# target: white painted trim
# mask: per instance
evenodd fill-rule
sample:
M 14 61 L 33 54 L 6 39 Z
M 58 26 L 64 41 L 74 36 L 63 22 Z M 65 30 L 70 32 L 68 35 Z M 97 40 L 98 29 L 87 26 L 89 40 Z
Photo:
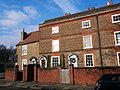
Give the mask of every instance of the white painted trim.
M 87 36 L 83 36 L 83 47 L 84 45 L 83 49 L 86 49 L 93 48 L 92 43 L 92 35 L 85 35 Z M 87 37 L 90 36 L 91 46 L 92 47 L 85 47 L 84 42 L 84 40 L 85 42 L 84 37 Z
M 119 21 L 115 21 L 114 22 L 113 17 L 116 16 L 120 15 L 120 14 L 115 14 L 111 16 L 112 18 L 112 23 L 116 23 L 120 22 L 120 19 Z
M 116 34 L 115 36 L 116 33 L 120 33 L 120 31 L 115 31 L 117 32 L 114 32 L 115 45 L 116 46 L 120 45 L 120 43 L 118 44 L 117 45 L 116 38 Z
M 52 65 L 52 61 L 54 57 L 58 57 L 58 63 L 60 66 L 60 56 L 52 56 L 51 59 L 51 67 L 54 67 Z
M 21 70 L 23 70 L 23 65 L 28 65 L 27 64 L 27 59 L 22 59 L 22 66 Z M 23 64 L 23 62 L 26 62 L 26 63 Z
M 75 54 L 71 54 L 69 55 L 68 56 L 68 64 L 71 64 L 70 60 L 71 58 L 75 58 L 76 62 L 74 64 L 73 62 L 71 63 L 75 66 L 73 67 L 78 67 L 78 59 L 76 55 Z
M 120 66 L 120 62 L 119 61 L 120 59 L 118 55 L 120 52 L 117 52 L 117 56 L 118 62 L 118 66 Z
M 92 27 L 91 26 L 90 20 L 84 20 L 86 21 L 82 21 L 82 29 L 88 28 Z M 84 23 L 87 22 L 89 23 L 89 26 L 86 26 L 85 28 Z
M 52 52 L 58 52 L 59 50 L 59 40 L 58 39 L 56 40 L 52 40 Z M 58 47 L 56 48 L 58 49 L 54 50 L 54 46 Z M 53 45 L 56 43 L 53 42 L 57 41 L 57 45 Z
M 22 48 L 22 56 L 25 55 L 27 55 L 27 45 L 23 45 Z M 23 49 L 26 48 L 26 53 L 23 53 Z
M 47 68 L 47 59 L 42 59 L 45 60 L 45 68 Z M 42 67 L 42 62 L 41 61 L 43 60 L 40 60 L 40 67 Z
M 52 34 L 60 33 L 59 32 L 59 26 L 56 26 L 52 27 Z
M 93 54 L 84 54 L 85 66 L 86 67 L 94 67 L 94 58 Z M 92 55 L 93 66 L 86 66 L 86 55 Z

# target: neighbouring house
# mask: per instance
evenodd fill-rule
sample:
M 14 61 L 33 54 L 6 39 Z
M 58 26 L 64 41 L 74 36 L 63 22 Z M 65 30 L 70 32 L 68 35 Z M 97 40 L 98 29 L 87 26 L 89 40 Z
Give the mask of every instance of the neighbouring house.
M 19 69 L 22 70 L 23 70 L 23 65 L 30 64 L 34 64 L 40 61 L 38 61 L 39 59 L 39 50 L 40 52 L 39 47 L 39 31 L 31 32 L 32 33 L 27 33 L 23 30 L 21 33 L 21 40 L 16 46 L 17 50 L 18 60 Z

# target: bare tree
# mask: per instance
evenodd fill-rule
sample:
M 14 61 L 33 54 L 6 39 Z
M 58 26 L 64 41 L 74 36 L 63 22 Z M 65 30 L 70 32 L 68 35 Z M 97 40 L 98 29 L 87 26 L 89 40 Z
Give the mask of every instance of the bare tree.
M 0 45 L 0 66 L 1 64 L 5 66 L 5 67 L 8 66 L 10 67 L 14 65 L 14 64 L 17 60 L 16 49 L 12 46 L 11 45 L 8 49 L 5 45 Z

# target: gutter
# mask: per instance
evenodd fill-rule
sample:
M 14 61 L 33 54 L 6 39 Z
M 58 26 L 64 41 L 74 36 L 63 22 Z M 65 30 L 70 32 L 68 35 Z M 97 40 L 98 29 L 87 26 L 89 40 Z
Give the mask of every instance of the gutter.
M 48 26 L 46 25 L 56 24 L 68 21 L 75 20 L 83 18 L 97 15 L 106 13 L 114 11 L 120 10 L 119 6 L 118 8 L 110 10 L 107 10 L 95 13 L 89 14 L 82 16 L 76 16 L 75 18 L 71 18 L 63 20 L 53 22 L 47 23 L 45 23 L 39 24 L 39 27 Z M 98 7 L 98 9 L 99 9 L 99 8 Z M 71 13 L 71 15 L 72 15 L 72 14 Z
M 98 16 L 96 16 L 96 22 L 98 35 L 98 42 L 99 50 L 100 54 L 99 52 L 100 56 L 100 60 L 101 66 L 102 68 L 103 66 L 102 54 L 101 45 L 100 34 L 99 21 Z

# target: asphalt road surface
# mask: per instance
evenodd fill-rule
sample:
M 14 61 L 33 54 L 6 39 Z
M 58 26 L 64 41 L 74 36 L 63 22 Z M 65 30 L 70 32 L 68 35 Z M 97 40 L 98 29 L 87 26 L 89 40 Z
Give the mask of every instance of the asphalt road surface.
M 0 87 L 0 90 L 35 90 L 33 89 L 29 89 L 31 88 L 25 89 L 21 88 L 9 87 Z M 38 88 L 37 90 L 39 90 Z

